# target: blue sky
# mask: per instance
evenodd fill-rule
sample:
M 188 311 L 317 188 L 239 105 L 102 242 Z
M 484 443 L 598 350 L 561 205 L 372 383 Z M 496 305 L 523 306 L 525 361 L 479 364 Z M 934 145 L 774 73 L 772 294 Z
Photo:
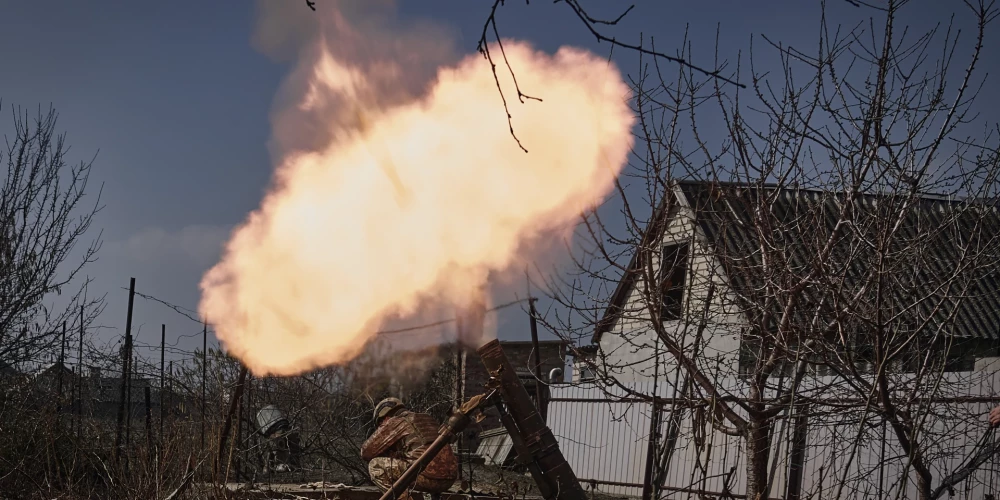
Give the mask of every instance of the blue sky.
M 97 155 L 92 182 L 104 184 L 103 210 L 96 221 L 106 240 L 99 259 L 87 272 L 96 277 L 93 293 L 107 293 L 109 304 L 100 322 L 108 327 L 101 336 L 110 341 L 124 330 L 127 279 L 137 277 L 137 289 L 191 309 L 197 306 L 200 274 L 214 263 L 230 227 L 257 206 L 271 174 L 269 115 L 278 87 L 289 70 L 289 65 L 264 56 L 252 46 L 256 10 L 253 2 L 143 2 L 108 0 L 100 2 L 10 2 L 0 18 L 0 97 L 3 103 L 0 129 L 6 132 L 12 107 L 56 106 L 75 161 Z M 635 9 L 621 24 L 608 32 L 635 42 L 639 33 L 655 37 L 657 46 L 671 53 L 689 27 L 697 58 L 709 67 L 718 24 L 720 56 L 731 61 L 748 49 L 751 35 L 761 35 L 812 50 L 818 37 L 819 1 L 805 0 L 671 2 L 637 0 Z M 607 56 L 610 48 L 596 42 L 563 3 L 507 1 L 497 18 L 503 36 L 529 40 L 542 50 L 553 51 L 563 44 L 582 46 Z M 401 0 L 397 10 L 402 23 L 429 18 L 449 29 L 460 54 L 473 53 L 492 0 Z M 138 300 L 135 319 L 138 343 L 157 343 L 160 323 L 168 324 L 168 343 L 200 327 L 161 305 Z M 958 3 L 924 0 L 911 9 L 905 20 L 919 31 L 947 18 Z M 527 337 L 527 320 L 521 311 L 511 310 L 501 318 L 500 338 L 522 339 Z M 870 13 L 838 0 L 829 1 L 830 17 L 850 26 L 867 18 Z M 616 13 L 624 2 L 585 1 L 595 15 Z M 614 59 L 625 73 L 636 70 L 636 55 L 619 49 Z M 984 112 L 997 116 L 998 98 L 985 94 L 981 101 Z M 303 0 L 275 0 L 289 9 L 307 9 Z M 985 61 L 989 72 L 994 74 L 1000 59 L 994 55 Z M 179 345 L 189 349 L 201 344 L 195 339 L 181 339 Z M 997 47 L 997 41 L 988 38 L 987 47 Z M 499 99 L 496 119 L 503 119 Z

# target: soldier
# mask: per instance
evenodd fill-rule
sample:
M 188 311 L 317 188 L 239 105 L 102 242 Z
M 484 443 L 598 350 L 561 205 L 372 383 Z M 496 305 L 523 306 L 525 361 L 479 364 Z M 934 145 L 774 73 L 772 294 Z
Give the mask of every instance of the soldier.
M 374 417 L 377 428 L 373 435 L 365 442 L 361 449 L 361 458 L 369 463 L 369 471 L 373 482 L 384 491 L 389 490 L 394 482 L 418 459 L 438 435 L 439 423 L 428 414 L 410 412 L 398 398 L 387 398 L 375 406 Z M 446 445 L 427 465 L 417 477 L 412 489 L 434 495 L 447 491 L 454 483 L 457 477 L 457 460 L 451 448 Z M 408 497 L 405 492 L 400 498 Z

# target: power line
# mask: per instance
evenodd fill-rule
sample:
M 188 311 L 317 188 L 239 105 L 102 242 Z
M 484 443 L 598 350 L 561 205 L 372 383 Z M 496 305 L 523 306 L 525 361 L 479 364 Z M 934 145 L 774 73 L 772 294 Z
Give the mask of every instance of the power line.
M 449 318 L 430 323 L 415 326 L 389 330 L 381 330 L 376 332 L 377 335 L 402 333 L 421 330 L 444 325 L 456 322 L 458 318 Z M 522 303 L 526 302 L 530 299 L 525 298 L 502 304 L 486 310 L 485 313 L 492 313 Z
M 136 291 L 135 295 L 146 300 L 157 302 L 166 307 L 192 321 L 201 324 L 202 320 L 194 316 L 198 313 L 192 309 L 177 305 L 168 301 L 152 295 L 143 293 Z M 376 335 L 380 335 L 404 333 L 422 330 L 442 326 L 456 322 L 458 319 L 453 317 L 440 320 L 429 323 L 396 329 L 382 330 L 375 332 Z M 515 300 L 499 305 L 486 310 L 485 312 L 490 313 L 496 312 L 528 301 L 529 298 Z M 173 344 L 169 344 L 172 348 L 179 344 L 180 339 L 193 337 L 201 334 L 203 332 L 199 331 L 189 335 L 178 336 Z M 123 291 L 128 289 L 122 287 Z
M 202 320 L 196 317 L 197 311 L 171 303 L 167 301 L 151 295 L 142 293 L 135 291 L 135 295 L 146 300 L 157 302 L 171 309 L 177 313 L 196 323 L 202 324 Z M 121 287 L 124 291 L 129 289 Z

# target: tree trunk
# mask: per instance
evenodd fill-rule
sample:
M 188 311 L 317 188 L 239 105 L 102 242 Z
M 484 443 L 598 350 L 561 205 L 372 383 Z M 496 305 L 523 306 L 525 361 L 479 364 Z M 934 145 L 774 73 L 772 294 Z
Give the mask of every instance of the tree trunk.
M 918 498 L 921 500 L 931 500 L 930 484 L 918 473 L 916 478 Z
M 768 467 L 770 447 L 771 421 L 767 419 L 754 417 L 748 422 L 747 431 L 747 466 L 746 499 L 751 500 L 761 500 L 767 498 L 768 480 Z
M 913 463 L 914 461 L 914 469 L 916 473 L 916 483 L 918 498 L 921 500 L 932 500 L 931 474 L 923 464 L 924 463 L 920 453 L 916 451 Z

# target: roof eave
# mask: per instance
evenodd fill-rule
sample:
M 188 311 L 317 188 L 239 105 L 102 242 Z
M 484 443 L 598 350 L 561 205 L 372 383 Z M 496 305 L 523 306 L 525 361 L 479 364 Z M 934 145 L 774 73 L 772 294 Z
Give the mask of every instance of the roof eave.
M 591 344 L 598 344 L 604 334 L 614 328 L 619 318 L 625 302 L 630 294 L 637 272 L 639 254 L 638 249 L 633 253 L 625 273 L 619 282 L 611 296 L 610 301 L 596 327 L 591 340 Z M 640 245 L 642 247 L 649 243 L 652 238 L 659 237 L 664 223 L 668 220 L 671 210 L 674 206 L 674 199 L 682 206 L 687 203 L 680 188 L 680 181 L 671 181 L 671 186 L 662 200 L 650 222 L 649 229 L 643 235 Z

